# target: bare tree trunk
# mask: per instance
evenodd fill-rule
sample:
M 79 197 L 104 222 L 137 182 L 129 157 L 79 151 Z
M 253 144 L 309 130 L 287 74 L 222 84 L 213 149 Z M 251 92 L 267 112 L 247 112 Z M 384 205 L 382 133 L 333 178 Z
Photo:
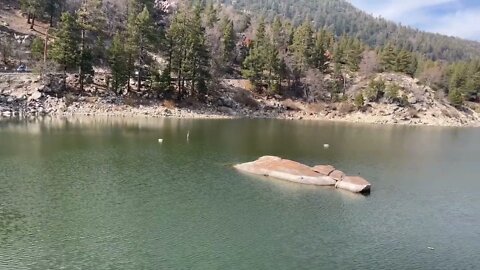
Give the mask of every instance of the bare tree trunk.
M 139 65 L 137 81 L 137 92 L 140 93 L 141 87 L 141 76 L 143 61 L 143 36 L 140 37 L 139 55 Z
M 33 30 L 34 29 L 35 21 L 35 17 L 37 16 L 33 15 L 32 17 L 31 26 L 30 24 L 30 29 Z
M 50 27 L 53 27 L 53 12 L 50 16 Z
M 27 15 L 27 24 L 31 24 L 31 14 L 30 11 Z
M 193 95 L 195 92 L 195 87 L 196 71 L 196 65 L 197 59 L 195 58 L 194 60 L 192 73 L 191 84 L 191 93 L 189 94 Z
M 130 52 L 129 51 L 128 58 L 128 72 L 127 89 L 127 93 L 129 93 L 131 89 L 130 82 L 132 70 L 130 69 L 132 65 L 132 56 Z
M 178 100 L 181 100 L 182 96 L 182 63 L 182 59 L 180 59 L 179 66 L 179 70 L 177 76 L 177 80 L 178 96 Z
M 81 31 L 81 38 L 80 57 L 79 75 L 80 91 L 81 92 L 83 92 L 84 88 L 84 72 L 83 68 L 84 64 L 84 60 L 85 42 L 85 31 L 83 28 Z

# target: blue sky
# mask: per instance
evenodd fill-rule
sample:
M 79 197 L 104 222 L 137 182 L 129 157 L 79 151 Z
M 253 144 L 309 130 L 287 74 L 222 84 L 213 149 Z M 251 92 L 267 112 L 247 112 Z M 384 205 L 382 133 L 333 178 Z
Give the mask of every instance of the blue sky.
M 480 41 L 480 0 L 349 0 L 355 6 L 373 15 L 382 17 L 427 31 L 465 38 Z

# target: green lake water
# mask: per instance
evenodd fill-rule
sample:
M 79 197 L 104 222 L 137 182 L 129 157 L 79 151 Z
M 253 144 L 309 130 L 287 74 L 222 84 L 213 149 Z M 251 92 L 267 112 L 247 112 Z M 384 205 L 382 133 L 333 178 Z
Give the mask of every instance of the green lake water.
M 89 119 L 0 122 L 0 269 L 147 269 L 464 269 L 480 269 L 480 129 L 375 126 L 305 121 L 255 120 L 200 120 L 93 118 Z M 356 195 L 331 188 L 307 186 L 241 174 L 230 168 L 235 163 L 250 161 L 262 155 L 276 155 L 313 165 L 331 164 L 350 174 L 363 176 L 374 185 L 370 196 Z M 325 143 L 331 144 L 329 149 L 322 148 Z

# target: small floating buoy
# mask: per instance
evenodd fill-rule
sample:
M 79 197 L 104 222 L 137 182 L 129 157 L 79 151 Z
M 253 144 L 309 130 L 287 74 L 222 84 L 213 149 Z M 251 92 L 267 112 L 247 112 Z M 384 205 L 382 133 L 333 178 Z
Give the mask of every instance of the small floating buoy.
M 163 139 L 158 139 L 159 144 L 160 143 L 163 143 Z
M 325 144 L 322 146 L 326 149 L 330 147 L 330 145 L 329 144 Z
M 426 247 L 430 250 L 436 250 L 432 247 Z
M 187 135 L 187 143 L 189 141 L 189 137 L 190 133 L 188 130 Z

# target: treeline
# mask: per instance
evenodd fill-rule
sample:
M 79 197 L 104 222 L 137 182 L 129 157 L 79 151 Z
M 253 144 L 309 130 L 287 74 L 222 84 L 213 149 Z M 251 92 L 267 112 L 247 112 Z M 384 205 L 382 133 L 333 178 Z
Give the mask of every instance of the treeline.
M 221 4 L 232 5 L 238 10 L 245 10 L 252 14 L 265 17 L 266 21 L 272 22 L 277 15 L 290 19 L 294 25 L 299 26 L 308 17 L 314 28 L 319 29 L 326 28 L 337 36 L 348 35 L 359 39 L 366 44 L 372 47 L 384 46 L 391 43 L 400 48 L 412 52 L 416 52 L 432 60 L 444 60 L 448 61 L 467 60 L 480 55 L 480 43 L 432 33 L 428 33 L 397 24 L 381 18 L 376 18 L 356 8 L 349 2 L 342 0 L 220 0 Z
M 393 41 L 381 46 L 370 46 L 359 38 L 345 34 L 339 35 L 328 28 L 317 28 L 312 20 L 307 19 L 297 26 L 295 22 L 283 16 L 276 16 L 271 20 L 264 17 L 236 11 L 209 1 L 184 1 L 169 15 L 152 0 L 134 0 L 116 1 L 115 5 L 105 3 L 100 0 L 84 0 L 61 15 L 54 34 L 54 40 L 48 56 L 62 66 L 62 71 L 78 71 L 81 91 L 86 79 L 93 75 L 93 65 L 107 65 L 111 71 L 110 88 L 117 93 L 132 92 L 143 93 L 147 92 L 154 96 L 174 97 L 181 99 L 191 96 L 202 98 L 223 78 L 247 79 L 251 81 L 253 90 L 268 94 L 293 95 L 311 100 L 342 100 L 354 75 L 370 76 L 383 71 L 403 73 L 417 78 L 448 95 L 454 104 L 460 104 L 465 100 L 477 101 L 480 90 L 480 66 L 477 61 L 472 60 L 450 64 L 444 61 L 435 61 L 418 52 L 399 46 Z M 36 50 L 41 50 L 41 44 L 34 42 Z

